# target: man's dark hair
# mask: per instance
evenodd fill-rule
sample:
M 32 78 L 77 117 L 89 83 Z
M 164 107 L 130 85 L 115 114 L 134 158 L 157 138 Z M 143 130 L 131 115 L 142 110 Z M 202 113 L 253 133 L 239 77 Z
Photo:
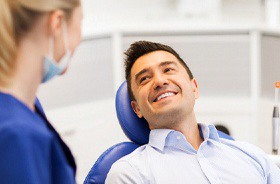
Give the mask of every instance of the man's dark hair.
M 124 64 L 125 66 L 125 76 L 127 81 L 127 85 L 129 96 L 131 100 L 135 100 L 131 87 L 131 69 L 137 59 L 144 55 L 152 52 L 161 50 L 164 51 L 168 52 L 172 54 L 176 57 L 186 70 L 191 80 L 192 78 L 193 80 L 193 75 L 189 68 L 183 60 L 176 51 L 175 51 L 169 46 L 163 44 L 147 41 L 137 41 L 130 45 L 130 46 L 124 54 L 126 56 Z

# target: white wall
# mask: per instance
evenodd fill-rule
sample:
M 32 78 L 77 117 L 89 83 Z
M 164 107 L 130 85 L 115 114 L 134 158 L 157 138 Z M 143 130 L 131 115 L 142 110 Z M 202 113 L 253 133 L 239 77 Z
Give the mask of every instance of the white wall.
M 178 10 L 180 9 L 178 6 L 180 1 L 190 2 L 190 0 L 82 0 L 84 7 L 84 12 L 85 16 L 84 23 L 84 31 L 86 32 L 104 28 L 118 27 L 126 25 L 136 25 L 140 23 L 154 23 L 170 21 L 178 21 L 179 18 L 182 22 L 197 21 L 209 21 L 209 19 L 213 19 L 213 14 L 218 13 L 211 11 L 204 15 L 195 14 L 195 16 L 185 15 L 181 15 Z M 220 11 L 220 17 L 214 16 L 215 21 L 220 21 L 226 23 L 232 22 L 233 23 L 247 22 L 252 23 L 256 23 L 263 22 L 264 18 L 264 3 L 260 0 L 198 0 L 195 2 L 200 2 L 196 8 L 200 8 L 207 3 L 211 4 L 220 2 Z

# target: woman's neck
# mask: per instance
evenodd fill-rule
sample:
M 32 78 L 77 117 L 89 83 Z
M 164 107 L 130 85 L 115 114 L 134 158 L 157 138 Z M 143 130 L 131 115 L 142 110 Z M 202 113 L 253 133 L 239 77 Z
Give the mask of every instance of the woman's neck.
M 30 109 L 34 110 L 35 109 L 34 105 L 37 91 L 42 79 L 43 65 L 43 61 L 42 63 L 43 58 L 41 53 L 38 49 L 36 44 L 31 41 L 27 40 L 22 40 L 19 46 L 15 63 L 15 67 L 13 75 L 11 79 L 11 82 L 9 86 L 0 86 L 0 90 L 4 92 L 12 95 L 27 105 Z

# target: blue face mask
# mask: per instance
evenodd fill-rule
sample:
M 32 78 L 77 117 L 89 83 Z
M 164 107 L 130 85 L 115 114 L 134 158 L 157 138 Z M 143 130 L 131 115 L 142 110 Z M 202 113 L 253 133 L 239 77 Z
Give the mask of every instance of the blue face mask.
M 42 83 L 44 83 L 48 81 L 56 76 L 61 74 L 67 67 L 71 59 L 71 53 L 69 49 L 68 39 L 66 23 L 64 21 L 62 25 L 63 31 L 63 37 L 65 49 L 65 55 L 57 62 L 55 61 L 53 57 L 54 49 L 53 44 L 54 46 L 54 38 L 52 37 L 51 36 L 49 42 L 50 48 L 50 52 L 49 56 L 45 56 L 44 58 L 43 69 L 43 76 Z

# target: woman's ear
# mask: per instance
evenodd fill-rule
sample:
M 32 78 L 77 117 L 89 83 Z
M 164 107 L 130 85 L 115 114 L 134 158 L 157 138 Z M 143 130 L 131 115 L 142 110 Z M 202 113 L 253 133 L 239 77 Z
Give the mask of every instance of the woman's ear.
M 194 77 L 191 81 L 192 89 L 193 87 L 193 92 L 195 95 L 195 99 L 198 99 L 199 97 L 198 86 L 197 82 L 195 78 Z
M 50 13 L 48 24 L 49 22 L 49 34 L 53 35 L 54 37 L 60 34 L 61 34 L 62 30 L 62 26 L 64 17 L 64 12 L 61 10 L 56 10 Z
M 133 110 L 137 115 L 139 118 L 142 118 L 143 116 L 136 101 L 134 99 L 132 102 L 131 100 L 131 105 Z

